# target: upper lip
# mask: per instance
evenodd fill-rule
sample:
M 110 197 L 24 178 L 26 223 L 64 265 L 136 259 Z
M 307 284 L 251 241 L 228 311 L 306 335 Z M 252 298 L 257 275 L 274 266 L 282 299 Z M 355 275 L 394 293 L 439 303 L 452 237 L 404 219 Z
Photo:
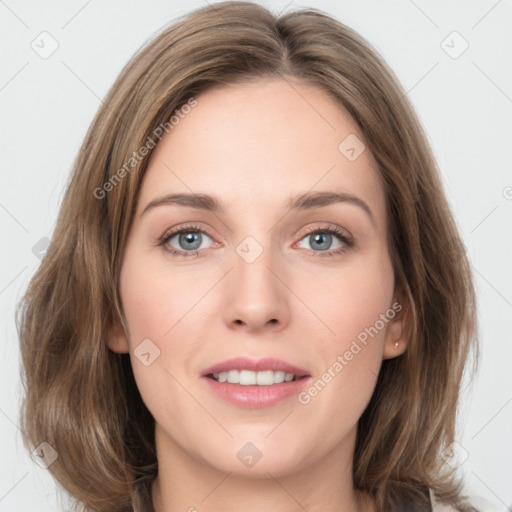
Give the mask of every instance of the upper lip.
M 257 360 L 244 357 L 236 357 L 216 364 L 204 370 L 202 374 L 204 376 L 225 371 L 234 370 L 250 370 L 255 372 L 268 370 L 277 371 L 283 371 L 286 373 L 291 373 L 298 377 L 307 376 L 309 375 L 307 371 L 303 369 L 279 359 L 271 358 L 265 358 Z

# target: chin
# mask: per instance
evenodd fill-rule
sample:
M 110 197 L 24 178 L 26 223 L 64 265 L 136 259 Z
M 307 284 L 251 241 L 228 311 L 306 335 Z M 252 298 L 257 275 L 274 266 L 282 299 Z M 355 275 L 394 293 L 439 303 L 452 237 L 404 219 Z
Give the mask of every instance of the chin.
M 273 477 L 283 476 L 295 472 L 300 463 L 296 457 L 297 447 L 278 446 L 262 436 L 258 439 L 253 436 L 250 442 L 251 437 L 246 437 L 242 442 L 238 439 L 234 440 L 227 446 L 220 448 L 213 453 L 209 453 L 205 460 L 209 465 L 222 472 L 240 476 L 255 478 L 268 478 L 270 473 Z M 301 459 L 305 454 L 301 451 Z

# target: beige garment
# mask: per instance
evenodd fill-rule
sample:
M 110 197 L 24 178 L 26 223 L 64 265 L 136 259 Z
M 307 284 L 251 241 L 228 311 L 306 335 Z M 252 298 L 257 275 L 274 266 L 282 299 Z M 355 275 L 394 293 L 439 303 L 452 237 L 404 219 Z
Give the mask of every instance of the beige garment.
M 451 506 L 442 504 L 438 502 L 434 503 L 432 508 L 432 512 L 458 512 L 456 511 L 458 510 Z
M 430 498 L 432 505 L 432 512 L 458 512 L 456 511 L 458 510 L 451 506 L 443 504 L 437 501 L 434 494 L 432 490 L 430 488 Z

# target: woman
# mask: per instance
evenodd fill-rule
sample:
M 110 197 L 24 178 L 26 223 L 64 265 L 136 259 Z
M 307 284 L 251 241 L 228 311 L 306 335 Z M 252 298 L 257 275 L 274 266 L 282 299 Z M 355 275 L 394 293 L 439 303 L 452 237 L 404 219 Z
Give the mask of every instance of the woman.
M 452 455 L 461 378 L 471 349 L 477 349 L 474 290 L 468 263 L 423 130 L 400 84 L 375 50 L 354 31 L 317 10 L 305 9 L 276 17 L 261 6 L 245 2 L 226 2 L 199 9 L 166 29 L 134 56 L 117 79 L 87 133 L 63 202 L 52 243 L 21 304 L 18 318 L 26 391 L 22 412 L 26 447 L 45 460 L 50 472 L 78 503 L 94 511 L 191 510 L 313 510 L 380 511 L 475 510 L 462 495 Z

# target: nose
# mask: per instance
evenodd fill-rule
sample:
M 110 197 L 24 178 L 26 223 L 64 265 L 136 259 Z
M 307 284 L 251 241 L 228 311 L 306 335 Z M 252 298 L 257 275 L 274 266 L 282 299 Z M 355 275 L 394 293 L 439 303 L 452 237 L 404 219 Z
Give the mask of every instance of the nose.
M 289 297 L 291 293 L 286 286 L 286 277 L 282 268 L 268 250 L 264 250 L 253 262 L 235 253 L 233 260 L 234 268 L 229 272 L 223 291 L 223 315 L 225 323 L 230 329 L 243 330 L 250 332 L 267 331 L 276 332 L 285 328 L 289 322 Z

